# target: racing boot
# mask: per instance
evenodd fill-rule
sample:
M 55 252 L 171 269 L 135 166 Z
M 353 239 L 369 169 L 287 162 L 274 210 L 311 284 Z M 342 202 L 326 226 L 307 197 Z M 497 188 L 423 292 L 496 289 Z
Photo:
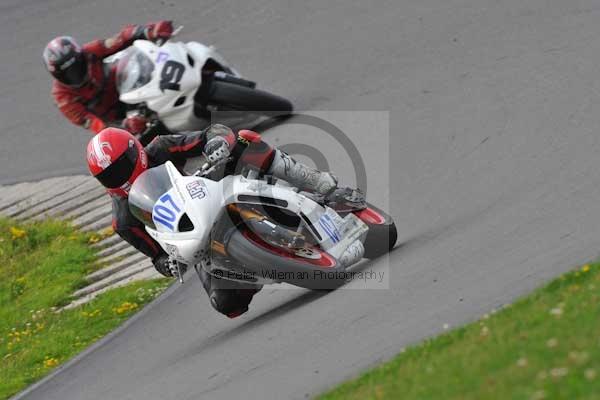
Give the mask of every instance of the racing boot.
M 343 186 L 335 189 L 335 190 L 325 197 L 324 204 L 339 212 L 349 212 L 361 210 L 367 207 L 364 193 L 360 189 Z
M 311 192 L 314 200 L 320 203 L 325 204 L 339 211 L 352 211 L 366 208 L 365 197 L 361 190 L 343 186 L 338 186 L 338 179 L 331 172 L 324 172 L 317 170 L 297 161 L 284 152 L 277 150 L 272 163 L 267 172 L 277 178 L 282 179 L 297 187 L 301 190 Z
M 326 196 L 333 192 L 337 187 L 337 178 L 329 172 L 322 172 L 297 161 L 284 152 L 277 149 L 271 165 L 267 173 L 277 178 L 282 179 L 302 190 L 314 192 L 321 195 Z
M 202 268 L 198 268 L 198 274 L 203 286 L 209 297 L 211 304 L 215 310 L 225 315 L 229 318 L 235 318 L 248 311 L 250 303 L 253 297 L 263 287 L 260 285 L 246 285 L 232 281 L 221 279 L 208 273 Z

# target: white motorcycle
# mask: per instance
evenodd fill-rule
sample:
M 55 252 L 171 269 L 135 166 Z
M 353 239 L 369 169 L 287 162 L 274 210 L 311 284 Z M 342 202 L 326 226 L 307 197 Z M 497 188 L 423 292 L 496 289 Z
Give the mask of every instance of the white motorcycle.
M 228 175 L 217 181 L 206 178 L 213 174 L 222 162 L 191 176 L 183 176 L 170 161 L 142 173 L 132 186 L 129 196 L 129 207 L 135 217 L 144 223 L 147 231 L 171 257 L 174 274 L 182 281 L 181 264 L 203 269 L 215 277 L 240 283 L 259 285 L 282 282 L 313 289 L 334 289 L 348 280 L 347 268 L 365 257 L 374 258 L 386 253 L 394 246 L 397 236 L 395 224 L 389 215 L 366 203 L 358 207 L 325 204 L 313 193 L 301 192 L 280 180 L 259 179 L 255 171 L 247 171 L 246 175 Z
M 220 112 L 234 112 L 245 117 L 265 115 L 271 116 L 288 115 L 294 108 L 287 99 L 257 89 L 254 82 L 245 79 L 211 46 L 206 46 L 197 42 L 175 42 L 169 41 L 159 44 L 144 40 L 136 40 L 133 45 L 106 60 L 107 65 L 116 66 L 117 86 L 120 101 L 154 121 L 160 121 L 153 129 L 145 133 L 141 139 L 144 145 L 157 134 L 165 134 L 177 132 L 202 129 L 212 122 L 232 123 L 228 121 L 215 121 L 214 116 Z M 179 27 L 174 34 L 180 31 Z

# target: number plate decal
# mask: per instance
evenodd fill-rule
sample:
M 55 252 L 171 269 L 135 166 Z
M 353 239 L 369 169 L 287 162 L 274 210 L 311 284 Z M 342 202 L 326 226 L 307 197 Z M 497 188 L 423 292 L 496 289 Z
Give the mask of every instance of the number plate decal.
M 325 231 L 332 241 L 333 243 L 337 243 L 341 240 L 341 236 L 337 227 L 333 219 L 327 214 L 325 214 L 320 217 L 319 222 L 320 227 Z
M 175 231 L 176 223 L 184 212 L 170 192 L 167 192 L 161 196 L 155 204 L 152 211 L 152 219 L 156 226 L 160 225 L 172 232 Z
M 185 66 L 179 62 L 172 60 L 170 60 L 165 62 L 164 66 L 163 66 L 160 78 L 161 78 L 159 85 L 161 91 L 163 92 L 167 89 L 169 90 L 180 91 L 180 82 L 183 76 L 185 70 Z

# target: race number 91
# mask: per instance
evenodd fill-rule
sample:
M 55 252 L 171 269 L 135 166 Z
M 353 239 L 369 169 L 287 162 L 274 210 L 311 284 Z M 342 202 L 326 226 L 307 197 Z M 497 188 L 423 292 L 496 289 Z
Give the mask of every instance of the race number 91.
M 180 82 L 183 76 L 185 70 L 185 66 L 179 62 L 172 60 L 168 60 L 165 64 L 162 69 L 161 75 L 161 79 L 159 85 L 161 91 L 163 92 L 167 89 L 176 91 L 180 91 Z

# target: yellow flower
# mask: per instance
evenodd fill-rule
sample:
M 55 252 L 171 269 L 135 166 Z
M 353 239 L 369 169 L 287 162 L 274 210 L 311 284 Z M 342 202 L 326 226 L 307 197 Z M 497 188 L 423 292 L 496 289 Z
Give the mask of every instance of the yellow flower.
M 26 236 L 27 232 L 24 230 L 20 229 L 16 227 L 10 227 L 9 229 L 12 235 L 12 238 L 13 240 L 22 238 Z
M 110 226 L 104 229 L 99 232 L 100 236 L 104 238 L 110 236 L 114 234 L 114 231 L 112 227 Z
M 100 239 L 100 237 L 95 235 L 92 235 L 89 239 L 88 241 L 90 244 L 97 243 Z
M 50 368 L 55 366 L 58 365 L 58 360 L 55 358 L 45 358 L 43 365 L 46 368 Z
M 582 265 L 581 271 L 584 273 L 586 273 L 590 271 L 590 266 L 591 265 L 587 264 L 583 266 Z
M 95 310 L 91 312 L 82 311 L 81 314 L 82 316 L 90 318 L 94 317 L 101 314 L 101 310 L 97 309 Z
M 113 308 L 113 312 L 117 314 L 122 314 L 129 311 L 134 310 L 138 308 L 138 304 L 134 302 L 133 303 L 127 302 L 123 302 L 119 307 Z

